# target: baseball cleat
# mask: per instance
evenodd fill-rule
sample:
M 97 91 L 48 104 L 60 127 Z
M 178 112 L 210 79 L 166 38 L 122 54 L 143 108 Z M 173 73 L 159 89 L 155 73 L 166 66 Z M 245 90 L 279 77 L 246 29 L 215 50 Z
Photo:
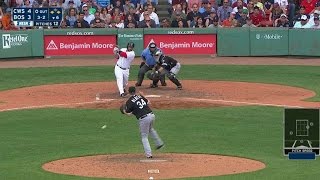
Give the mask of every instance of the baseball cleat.
M 182 86 L 177 86 L 177 90 L 182 90 Z
M 148 159 L 153 158 L 152 156 L 147 156 Z
M 157 88 L 158 86 L 159 85 L 150 84 L 150 88 Z
M 138 83 L 137 83 L 134 85 L 137 87 L 142 85 Z
M 126 95 L 127 94 L 123 93 L 119 96 L 121 97 L 125 97 Z
M 164 144 L 160 145 L 155 148 L 158 150 L 164 147 Z
M 163 86 L 167 86 L 167 84 L 168 83 L 164 82 L 160 84 Z

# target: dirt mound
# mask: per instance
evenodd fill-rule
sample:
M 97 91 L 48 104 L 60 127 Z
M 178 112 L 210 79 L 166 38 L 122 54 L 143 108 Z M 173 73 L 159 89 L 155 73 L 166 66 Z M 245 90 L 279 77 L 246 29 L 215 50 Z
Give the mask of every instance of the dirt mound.
M 115 155 L 104 155 L 80 157 L 59 160 L 50 162 L 43 165 L 43 169 L 54 173 L 65 174 L 89 177 L 120 178 L 125 179 L 125 178 L 136 179 L 148 179 L 152 177 L 155 179 L 165 179 L 195 177 L 216 176 L 256 171 L 265 168 L 265 164 L 261 162 L 249 159 L 237 157 L 202 154 L 159 154 L 152 159 L 145 159 L 142 154 L 117 154 Z

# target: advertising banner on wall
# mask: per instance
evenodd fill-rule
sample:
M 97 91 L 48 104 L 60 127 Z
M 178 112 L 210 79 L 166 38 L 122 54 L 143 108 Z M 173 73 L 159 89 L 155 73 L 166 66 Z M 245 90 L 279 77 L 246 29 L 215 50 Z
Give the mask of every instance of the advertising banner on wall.
M 54 35 L 44 36 L 44 52 L 45 56 L 53 56 L 76 55 L 109 55 L 113 54 L 113 49 L 117 43 L 116 37 L 115 35 L 91 36 L 64 36 Z
M 176 34 L 172 35 L 172 34 L 168 35 L 164 34 L 148 34 L 144 36 L 144 44 L 145 48 L 150 42 L 155 42 L 159 48 L 160 48 L 167 54 L 207 54 L 209 55 L 216 54 L 216 34 Z

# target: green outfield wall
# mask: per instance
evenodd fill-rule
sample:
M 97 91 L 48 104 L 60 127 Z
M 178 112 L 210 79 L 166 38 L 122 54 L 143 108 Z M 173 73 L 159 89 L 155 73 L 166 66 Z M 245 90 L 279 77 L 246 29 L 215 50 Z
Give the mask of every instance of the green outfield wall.
M 206 28 L 202 29 L 188 28 L 181 29 L 177 28 L 173 28 L 135 29 L 91 29 L 49 29 L 18 31 L 0 31 L 0 59 L 26 57 L 65 56 L 88 55 L 112 55 L 114 46 L 126 47 L 126 44 L 131 41 L 135 43 L 135 52 L 137 56 L 140 56 L 142 50 L 151 42 L 155 42 L 165 53 L 170 55 L 181 54 L 188 54 L 192 55 L 203 54 L 222 56 L 286 56 L 290 55 L 295 56 L 320 56 L 320 31 L 313 29 L 296 29 L 274 28 Z

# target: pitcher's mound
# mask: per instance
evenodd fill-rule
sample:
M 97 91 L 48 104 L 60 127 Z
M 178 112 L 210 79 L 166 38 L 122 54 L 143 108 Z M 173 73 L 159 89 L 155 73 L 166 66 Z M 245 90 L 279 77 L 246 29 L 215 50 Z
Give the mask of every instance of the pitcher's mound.
M 43 169 L 51 172 L 63 174 L 92 177 L 139 179 L 148 179 L 152 177 L 155 179 L 165 179 L 180 178 L 195 177 L 216 176 L 241 173 L 255 171 L 265 168 L 265 164 L 258 161 L 244 158 L 227 156 L 202 154 L 171 154 L 168 153 L 164 154 L 157 154 L 153 159 L 147 159 L 141 154 L 127 154 L 103 155 L 80 157 L 59 160 L 50 162 L 43 165 Z

